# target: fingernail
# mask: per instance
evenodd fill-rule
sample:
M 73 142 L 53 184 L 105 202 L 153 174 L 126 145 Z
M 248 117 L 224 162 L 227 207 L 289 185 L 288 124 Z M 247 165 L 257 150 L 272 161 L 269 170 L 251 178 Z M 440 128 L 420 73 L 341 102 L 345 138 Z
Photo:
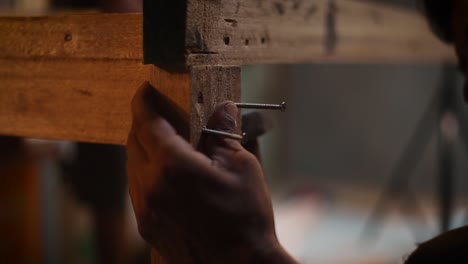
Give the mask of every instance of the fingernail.
M 237 126 L 237 119 L 238 109 L 234 103 L 232 102 L 228 102 L 224 105 L 223 110 L 224 117 L 223 120 L 223 127 L 226 131 L 230 131 L 231 132 L 235 130 Z
M 226 114 L 231 116 L 232 117 L 236 117 L 238 113 L 238 109 L 235 104 L 234 102 L 226 102 L 224 106 L 224 110 Z

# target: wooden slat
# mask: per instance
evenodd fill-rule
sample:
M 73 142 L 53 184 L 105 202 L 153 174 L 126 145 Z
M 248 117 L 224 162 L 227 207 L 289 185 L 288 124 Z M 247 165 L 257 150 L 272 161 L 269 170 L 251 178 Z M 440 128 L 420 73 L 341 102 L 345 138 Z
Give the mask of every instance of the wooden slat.
M 167 66 L 171 64 L 196 65 L 232 65 L 274 63 L 315 63 L 328 62 L 365 63 L 434 62 L 454 59 L 453 50 L 438 41 L 429 30 L 422 16 L 417 12 L 364 1 L 346 0 L 336 0 L 334 7 L 326 0 L 278 1 L 233 0 L 211 1 L 186 0 L 186 4 L 172 4 L 170 9 L 158 8 L 147 15 L 152 19 L 145 24 L 148 29 L 145 36 L 147 62 Z M 0 17 L 0 58 L 66 58 L 101 59 L 142 59 L 142 14 L 80 14 L 42 17 Z M 155 4 L 162 1 L 148 1 Z
M 151 66 L 154 72 L 148 76 L 149 69 L 140 63 L 142 55 L 142 14 L 89 14 L 26 18 L 8 17 L 0 18 L 0 126 L 0 134 L 123 144 L 129 125 L 129 104 L 134 90 L 144 81 L 149 79 L 189 115 L 206 106 L 196 106 L 197 94 L 201 89 L 192 80 L 204 74 L 216 74 L 216 70 L 203 73 L 203 67 L 250 63 L 345 62 L 349 63 L 432 62 L 453 59 L 452 50 L 442 44 L 432 36 L 420 15 L 409 11 L 393 9 L 385 6 L 350 0 L 335 0 L 336 7 L 323 0 L 281 1 L 227 0 L 207 1 L 186 0 L 185 4 L 172 7 L 184 6 L 182 15 L 172 19 L 183 19 L 183 24 L 171 24 L 171 16 L 181 11 L 171 9 L 166 23 L 158 25 L 162 29 L 153 31 L 162 42 L 150 49 L 170 57 L 171 46 L 175 47 L 183 61 L 164 61 L 172 66 L 182 63 L 186 73 L 170 73 Z M 173 44 L 182 35 L 182 46 Z M 168 33 L 171 28 L 178 35 L 172 38 Z M 196 141 L 199 135 L 191 134 L 191 138 Z M 193 72 L 187 75 L 188 66 L 192 67 Z M 175 89 L 183 85 L 184 89 Z M 214 95 L 222 91 L 216 90 Z
M 58 58 L 63 59 L 68 58 L 91 59 L 142 59 L 142 14 L 81 14 L 79 15 L 67 15 L 40 17 L 0 17 L 0 58 Z
M 192 66 L 189 73 L 170 73 L 159 70 L 156 67 L 152 69 L 151 78 L 151 84 L 156 87 L 162 87 L 157 89 L 174 102 L 178 108 L 185 112 L 189 113 L 189 118 L 188 123 L 190 130 L 187 136 L 192 144 L 197 147 L 201 134 L 201 130 L 206 124 L 209 118 L 212 114 L 217 104 L 226 100 L 239 102 L 241 93 L 241 71 L 240 67 L 221 66 Z M 170 264 L 174 263 L 189 264 L 197 263 L 201 260 L 211 263 L 212 252 L 205 249 L 199 245 L 190 244 L 184 235 L 174 232 L 174 225 L 173 221 L 167 222 L 164 216 L 154 227 L 157 234 L 158 248 L 152 250 L 151 259 L 153 264 Z
M 422 15 L 418 12 L 365 1 L 347 0 L 304 0 L 300 1 L 252 0 L 230 0 L 210 1 L 186 0 L 186 6 L 180 4 L 173 8 L 180 8 L 179 12 L 171 11 L 170 15 L 164 18 L 177 25 L 185 23 L 181 30 L 171 34 L 170 42 L 161 41 L 167 38 L 167 30 L 152 30 L 159 25 L 151 24 L 151 17 L 164 17 L 162 9 L 145 10 L 145 30 L 144 38 L 145 44 L 145 62 L 158 64 L 177 63 L 183 66 L 200 64 L 225 65 L 259 64 L 264 63 L 320 63 L 327 62 L 360 63 L 436 62 L 455 59 L 452 48 L 441 43 L 430 31 Z M 153 56 L 159 48 L 166 51 L 161 57 Z
M 233 66 L 193 66 L 190 71 L 191 79 L 191 129 L 191 141 L 195 144 L 198 142 L 201 134 L 201 129 L 206 126 L 208 120 L 214 111 L 217 104 L 226 100 L 230 100 L 236 102 L 240 102 L 241 96 L 241 68 Z M 240 134 L 240 130 L 235 132 Z
M 41 138 L 60 139 L 117 144 L 125 144 L 130 125 L 130 103 L 134 92 L 147 78 L 149 71 L 139 60 L 121 60 L 117 61 L 101 60 L 15 60 L 0 59 L 0 134 Z

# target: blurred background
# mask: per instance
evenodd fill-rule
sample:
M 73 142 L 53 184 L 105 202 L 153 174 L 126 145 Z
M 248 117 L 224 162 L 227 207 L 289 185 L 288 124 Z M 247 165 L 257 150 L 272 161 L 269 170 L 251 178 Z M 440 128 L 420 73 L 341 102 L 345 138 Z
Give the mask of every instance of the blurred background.
M 353 65 L 322 64 L 316 65 L 247 66 L 243 68 L 242 101 L 268 103 L 288 102 L 287 112 L 268 112 L 264 115 L 272 127 L 260 140 L 263 163 L 272 193 L 279 240 L 301 263 L 368 264 L 401 263 L 417 244 L 430 238 L 444 230 L 468 224 L 468 212 L 466 208 L 468 179 L 465 174 L 468 169 L 466 146 L 468 142 L 467 113 L 461 94 L 461 79 L 454 65 L 380 64 Z M 0 232 L 5 236 L 0 242 L 0 257 L 13 263 L 149 263 L 149 250 L 139 237 L 126 189 L 124 148 L 117 146 L 0 137 L 0 165 L 5 172 L 0 197 Z M 123 0 L 0 0 L 2 14 L 39 14 L 76 10 L 94 12 L 141 12 L 141 1 Z M 415 1 L 381 1 L 406 9 L 416 9 Z

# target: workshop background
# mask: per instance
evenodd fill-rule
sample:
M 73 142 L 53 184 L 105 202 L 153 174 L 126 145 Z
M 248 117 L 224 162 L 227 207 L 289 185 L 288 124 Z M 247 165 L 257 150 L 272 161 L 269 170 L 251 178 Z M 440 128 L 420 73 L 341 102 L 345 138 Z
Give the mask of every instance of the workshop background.
M 267 179 L 272 191 L 279 241 L 302 263 L 339 264 L 381 264 L 400 263 L 415 247 L 416 243 L 429 239 L 445 228 L 461 226 L 468 223 L 467 198 L 468 180 L 466 176 L 468 131 L 464 130 L 468 114 L 461 95 L 461 79 L 454 65 L 437 65 L 391 64 L 356 65 L 350 64 L 290 65 L 248 66 L 243 68 L 242 101 L 271 103 L 288 102 L 287 112 L 265 112 L 272 128 L 261 139 L 262 156 Z M 149 263 L 148 249 L 137 233 L 132 210 L 126 192 L 124 169 L 125 153 L 121 147 L 30 139 L 23 141 L 11 138 L 1 138 L 0 150 L 10 145 L 21 145 L 22 156 L 26 157 L 17 167 L 30 173 L 7 170 L 0 194 L 0 231 L 4 236 L 0 243 L 0 258 L 19 263 Z M 139 11 L 141 1 L 102 1 L 98 6 L 95 1 L 49 0 L 0 0 L 0 13 L 5 14 L 41 14 L 74 8 L 93 12 L 98 9 L 112 11 Z M 401 9 L 417 8 L 414 1 L 382 1 Z M 11 157 L 19 153 L 0 153 L 0 166 L 12 166 Z M 115 187 L 108 189 L 101 189 L 100 176 L 115 179 Z M 440 198 L 455 199 L 453 208 L 441 206 Z M 443 179 L 449 179 L 455 190 L 448 192 L 440 186 L 448 183 Z M 447 214 L 452 217 L 449 223 L 441 221 Z M 100 168 L 92 167 L 93 162 L 104 164 Z M 446 93 L 455 100 L 444 101 Z

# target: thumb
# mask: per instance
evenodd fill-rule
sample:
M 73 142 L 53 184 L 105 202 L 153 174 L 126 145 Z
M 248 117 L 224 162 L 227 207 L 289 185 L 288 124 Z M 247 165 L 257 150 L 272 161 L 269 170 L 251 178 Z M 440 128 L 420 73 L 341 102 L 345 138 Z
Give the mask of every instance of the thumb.
M 231 133 L 237 133 L 240 129 L 240 125 L 238 120 L 239 114 L 237 107 L 232 101 L 226 101 L 217 105 L 212 115 L 209 119 L 207 123 L 207 128 L 221 131 Z M 239 141 L 226 139 L 226 138 L 221 136 L 208 134 L 202 134 L 199 145 L 198 149 L 206 155 L 212 159 L 214 154 L 220 148 L 235 149 L 243 148 L 242 147 Z

